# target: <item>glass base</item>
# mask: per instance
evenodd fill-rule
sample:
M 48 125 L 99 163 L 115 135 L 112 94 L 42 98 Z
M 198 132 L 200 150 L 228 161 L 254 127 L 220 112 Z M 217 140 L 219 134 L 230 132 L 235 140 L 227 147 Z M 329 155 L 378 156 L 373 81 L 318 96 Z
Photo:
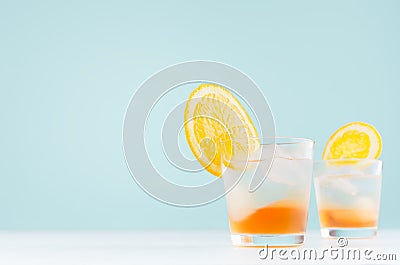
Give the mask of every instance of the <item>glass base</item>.
M 267 246 L 274 247 L 301 246 L 304 242 L 304 234 L 231 234 L 231 238 L 233 245 L 237 246 L 248 247 L 263 247 Z
M 331 238 L 345 237 L 348 238 L 365 238 L 372 237 L 376 236 L 377 232 L 377 227 L 365 227 L 361 228 L 321 228 L 321 233 L 322 237 Z

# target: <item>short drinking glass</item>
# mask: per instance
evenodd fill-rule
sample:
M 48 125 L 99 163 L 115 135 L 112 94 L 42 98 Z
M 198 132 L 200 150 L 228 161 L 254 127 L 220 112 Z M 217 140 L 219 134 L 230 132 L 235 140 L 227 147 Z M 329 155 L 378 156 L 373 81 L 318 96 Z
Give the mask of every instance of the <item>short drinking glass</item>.
M 225 189 L 230 191 L 226 194 L 226 199 L 230 224 L 232 244 L 239 246 L 290 246 L 301 245 L 304 241 L 308 215 L 310 188 L 312 179 L 314 142 L 308 139 L 292 138 L 277 138 L 256 139 L 260 144 L 258 150 L 251 154 L 245 159 L 237 159 L 233 158 L 229 160 L 222 155 L 223 179 Z M 263 178 L 258 174 L 267 174 L 263 182 L 254 190 L 250 190 L 252 180 Z M 261 151 L 261 156 L 254 155 Z
M 362 159 L 346 159 L 342 160 L 328 160 L 315 162 L 314 173 L 314 180 L 322 237 L 336 237 L 359 238 L 375 236 L 377 232 L 381 188 L 382 172 L 382 161 L 378 160 Z

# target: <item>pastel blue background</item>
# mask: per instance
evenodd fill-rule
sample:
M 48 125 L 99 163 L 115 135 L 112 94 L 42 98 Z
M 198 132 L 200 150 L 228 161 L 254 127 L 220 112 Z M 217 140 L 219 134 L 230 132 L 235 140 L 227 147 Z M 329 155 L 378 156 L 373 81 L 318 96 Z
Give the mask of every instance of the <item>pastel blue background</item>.
M 400 219 L 398 208 L 400 181 L 399 169 L 400 93 L 400 1 L 266 1 L 234 3 L 230 1 L 145 1 L 141 3 L 132 1 L 0 1 L 0 129 L 0 229 L 67 229 L 228 228 L 224 199 L 201 208 L 176 208 L 162 204 L 146 195 L 134 182 L 128 172 L 122 150 L 122 122 L 129 99 L 139 85 L 152 74 L 169 65 L 184 61 L 197 59 L 219 61 L 237 67 L 255 80 L 266 95 L 274 114 L 279 135 L 292 135 L 312 138 L 317 141 L 316 158 L 321 156 L 323 145 L 334 130 L 347 122 L 359 120 L 373 123 L 382 134 L 384 145 L 382 157 L 385 163 L 380 226 L 387 228 L 399 227 Z M 318 223 L 314 195 L 312 195 L 309 228 L 318 228 Z

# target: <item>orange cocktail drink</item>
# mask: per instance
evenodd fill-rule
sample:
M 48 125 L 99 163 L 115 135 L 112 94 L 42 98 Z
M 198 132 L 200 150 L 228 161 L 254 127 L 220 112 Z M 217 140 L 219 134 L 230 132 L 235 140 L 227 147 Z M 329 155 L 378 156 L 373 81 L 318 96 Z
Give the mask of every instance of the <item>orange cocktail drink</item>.
M 255 210 L 254 212 L 240 220 L 236 220 L 232 217 L 230 220 L 230 228 L 233 233 L 258 234 L 290 234 L 301 233 L 306 230 L 307 213 L 307 209 L 306 205 L 301 205 L 297 202 L 293 201 L 279 201 Z
M 350 159 L 346 160 L 329 160 L 316 162 L 315 167 L 315 188 L 321 228 L 322 236 L 327 237 L 368 237 L 376 235 L 378 222 L 380 199 L 382 172 L 382 162 L 378 160 L 360 159 L 361 160 Z
M 312 158 L 313 152 L 313 141 L 305 139 L 283 138 L 268 139 L 261 139 L 260 149 L 264 154 L 258 158 L 250 157 L 244 164 L 242 160 L 235 161 L 234 159 L 224 164 L 222 177 L 227 191 L 226 197 L 232 242 L 236 245 L 243 246 L 290 246 L 303 244 L 307 221 L 313 162 Z M 254 184 L 259 187 L 252 190 Z M 264 181 L 259 177 L 265 175 Z

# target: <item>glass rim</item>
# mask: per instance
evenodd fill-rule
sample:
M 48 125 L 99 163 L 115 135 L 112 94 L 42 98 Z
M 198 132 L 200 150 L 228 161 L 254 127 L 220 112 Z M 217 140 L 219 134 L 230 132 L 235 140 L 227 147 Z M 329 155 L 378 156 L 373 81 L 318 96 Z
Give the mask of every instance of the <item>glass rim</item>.
M 307 142 L 315 144 L 315 140 L 314 140 L 307 138 L 300 137 L 280 136 L 271 137 L 273 136 L 269 137 L 243 137 L 235 138 L 232 140 L 221 140 L 219 144 L 223 144 L 231 141 L 236 142 L 241 140 L 245 140 L 247 141 L 248 139 L 253 140 L 259 140 L 261 141 L 261 145 L 265 145 L 280 144 L 280 145 L 285 144 L 296 144 L 300 143 Z M 274 140 L 273 142 L 267 143 L 262 143 L 262 140 Z M 287 140 L 282 142 L 278 142 L 275 140 Z
M 382 160 L 373 158 L 340 158 L 338 159 L 328 159 L 314 160 L 314 163 L 320 163 L 337 162 L 353 161 L 356 162 L 383 162 Z
M 368 164 L 373 165 L 371 164 L 377 165 L 382 168 L 383 162 L 383 161 L 379 159 L 369 158 L 365 159 L 355 158 L 343 158 L 341 159 L 336 159 L 318 160 L 314 160 L 313 163 L 316 166 L 328 166 L 345 167 L 349 167 Z

